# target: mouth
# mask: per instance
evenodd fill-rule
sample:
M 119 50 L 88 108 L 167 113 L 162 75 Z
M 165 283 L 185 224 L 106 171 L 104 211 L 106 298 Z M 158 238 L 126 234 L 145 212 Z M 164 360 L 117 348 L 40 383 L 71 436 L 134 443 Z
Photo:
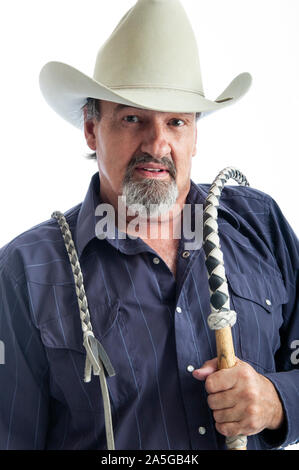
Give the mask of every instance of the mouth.
M 169 175 L 169 171 L 167 168 L 157 165 L 150 164 L 144 165 L 136 167 L 134 171 L 139 175 L 142 177 L 153 178 L 159 179 L 164 178 Z

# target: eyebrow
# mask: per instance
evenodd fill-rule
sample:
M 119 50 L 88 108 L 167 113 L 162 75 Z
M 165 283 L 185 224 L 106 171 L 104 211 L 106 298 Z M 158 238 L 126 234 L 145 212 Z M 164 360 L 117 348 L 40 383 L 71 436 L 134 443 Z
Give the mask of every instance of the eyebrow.
M 120 111 L 125 108 L 132 109 L 140 111 L 146 110 L 145 111 L 147 110 L 143 108 L 139 108 L 122 104 L 118 104 L 115 108 L 114 110 L 114 114 L 116 114 Z M 176 114 L 192 116 L 192 115 L 196 113 L 191 113 L 181 112 L 177 111 L 179 112 L 167 112 L 170 114 Z M 165 113 L 167 113 L 166 111 Z

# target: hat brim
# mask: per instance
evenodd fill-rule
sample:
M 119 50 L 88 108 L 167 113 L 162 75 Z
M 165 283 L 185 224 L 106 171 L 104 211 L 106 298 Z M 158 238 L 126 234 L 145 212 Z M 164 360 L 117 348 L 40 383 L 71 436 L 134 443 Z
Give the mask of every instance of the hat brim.
M 48 104 L 63 118 L 75 126 L 81 128 L 83 124 L 83 117 L 82 108 L 86 103 L 87 97 L 110 101 L 134 107 L 164 112 L 176 112 L 195 113 L 200 112 L 206 115 L 232 104 L 242 97 L 248 90 L 252 81 L 251 75 L 247 72 L 239 74 L 218 97 L 215 101 L 209 100 L 194 92 L 180 89 L 152 87 L 110 88 L 86 75 L 73 67 L 63 63 L 54 61 L 46 64 L 40 72 L 39 82 L 41 91 Z

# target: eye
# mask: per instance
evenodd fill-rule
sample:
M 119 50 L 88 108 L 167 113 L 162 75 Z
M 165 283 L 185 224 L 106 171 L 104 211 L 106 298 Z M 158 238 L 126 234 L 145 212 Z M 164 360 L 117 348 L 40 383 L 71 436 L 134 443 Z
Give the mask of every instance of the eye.
M 132 122 L 135 123 L 139 121 L 139 118 L 135 115 L 128 115 L 123 118 L 123 119 L 128 122 Z
M 180 127 L 184 125 L 185 124 L 183 120 L 182 119 L 174 118 L 176 119 L 172 119 L 171 123 L 176 127 Z

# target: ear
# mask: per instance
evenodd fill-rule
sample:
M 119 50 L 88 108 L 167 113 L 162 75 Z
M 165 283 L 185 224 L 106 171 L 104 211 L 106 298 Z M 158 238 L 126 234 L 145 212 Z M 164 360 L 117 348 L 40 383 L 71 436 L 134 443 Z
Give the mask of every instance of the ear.
M 192 157 L 194 157 L 196 155 L 197 151 L 197 124 L 195 128 L 194 145 L 193 143 Z
M 90 149 L 94 151 L 96 150 L 96 144 L 95 129 L 95 125 L 94 120 L 86 120 L 86 109 L 84 109 L 84 133 L 86 141 L 87 144 Z

